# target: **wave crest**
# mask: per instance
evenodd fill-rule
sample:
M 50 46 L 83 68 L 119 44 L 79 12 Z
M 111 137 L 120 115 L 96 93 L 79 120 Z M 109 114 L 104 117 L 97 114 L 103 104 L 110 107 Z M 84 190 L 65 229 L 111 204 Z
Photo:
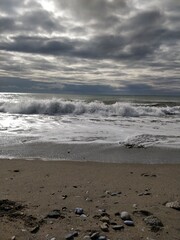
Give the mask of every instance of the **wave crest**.
M 53 99 L 51 100 L 28 100 L 25 102 L 20 101 L 18 102 L 0 102 L 0 112 L 6 113 L 21 114 L 35 114 L 58 115 L 65 115 L 70 114 L 74 115 L 91 114 L 95 114 L 105 116 L 115 116 L 130 117 L 151 116 L 155 116 L 157 117 L 169 115 L 175 115 L 180 116 L 180 106 L 166 107 L 160 107 L 144 105 L 135 105 L 128 103 L 123 103 L 117 102 L 110 105 L 106 105 L 102 102 L 95 101 L 89 103 L 82 101 L 69 101 Z

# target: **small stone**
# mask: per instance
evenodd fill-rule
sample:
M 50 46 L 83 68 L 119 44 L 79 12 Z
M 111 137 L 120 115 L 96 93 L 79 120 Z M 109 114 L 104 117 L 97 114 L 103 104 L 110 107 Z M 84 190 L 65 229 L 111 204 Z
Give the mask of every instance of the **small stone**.
M 75 214 L 80 215 L 82 215 L 84 212 L 83 208 L 81 208 L 77 207 L 76 209 L 75 207 Z
M 110 191 L 106 190 L 105 193 L 106 194 L 110 194 Z
M 88 196 L 85 200 L 88 202 L 92 202 L 92 198 L 91 200 Z
M 108 224 L 104 222 L 104 223 L 100 225 L 101 230 L 105 232 L 108 232 L 109 231 Z
M 62 211 L 67 211 L 67 207 L 62 207 Z
M 84 219 L 88 218 L 87 217 L 87 215 L 83 214 L 81 214 L 80 217 Z
M 67 197 L 67 195 L 62 195 L 62 199 L 65 200 Z
M 107 240 L 107 237 L 105 236 L 100 236 L 99 235 L 98 240 Z
M 123 210 L 120 214 L 121 219 L 124 220 L 131 220 L 130 214 L 128 212 L 124 211 Z
M 91 237 L 88 235 L 86 235 L 82 238 L 86 240 L 91 240 Z
M 137 204 L 133 204 L 133 208 L 136 208 L 137 210 Z
M 56 238 L 54 237 L 49 240 L 56 240 Z
M 30 232 L 34 234 L 38 232 L 39 230 L 39 225 L 35 226 L 34 228 L 32 228 Z
M 113 192 L 109 194 L 112 196 L 117 196 L 119 194 L 117 192 Z
M 151 231 L 152 231 L 156 232 L 160 230 L 163 226 L 162 222 L 156 217 L 152 215 L 149 215 L 151 216 L 146 216 L 148 217 L 144 218 L 144 223 L 145 221 L 146 225 L 149 225 L 151 229 Z
M 108 216 L 103 216 L 100 220 L 100 221 L 108 223 L 110 222 L 110 220 Z
M 134 226 L 134 222 L 131 220 L 125 220 L 124 223 L 125 225 L 130 226 Z
M 142 192 L 138 194 L 138 196 L 151 195 L 151 193 L 147 191 L 143 192 Z
M 15 240 L 16 238 L 16 236 L 12 236 L 11 239 L 11 240 Z
M 95 232 L 91 234 L 90 237 L 92 240 L 94 240 L 98 239 L 99 235 L 99 232 Z
M 105 213 L 106 211 L 106 209 L 98 209 L 98 212 Z
M 124 229 L 124 226 L 122 225 L 114 225 L 113 224 L 112 229 L 116 231 L 116 230 L 120 230 Z
M 66 235 L 65 239 L 69 240 L 73 240 L 75 236 L 76 238 L 78 236 L 78 232 L 76 231 L 71 233 L 70 233 L 67 235 Z
M 180 210 L 180 205 L 179 201 L 175 201 L 173 202 L 167 202 L 165 206 L 169 208 L 174 208 L 172 209 Z
M 47 216 L 49 218 L 59 218 L 61 216 L 60 211 L 61 210 L 54 210 L 50 212 Z

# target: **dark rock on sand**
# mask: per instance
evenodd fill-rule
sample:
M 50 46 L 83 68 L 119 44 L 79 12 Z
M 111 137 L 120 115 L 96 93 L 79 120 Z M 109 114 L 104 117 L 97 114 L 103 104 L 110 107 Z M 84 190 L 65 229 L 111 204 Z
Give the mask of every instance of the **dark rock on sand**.
M 134 222 L 131 220 L 125 220 L 124 223 L 125 225 L 130 226 L 134 226 Z
M 22 210 L 25 207 L 19 203 L 6 199 L 4 200 L 0 200 L 0 217 L 6 216 L 4 215 L 10 216 L 18 211 Z
M 162 222 L 157 217 L 153 215 L 149 215 L 151 216 L 146 216 L 148 217 L 144 218 L 144 223 L 145 221 L 146 225 L 150 226 L 151 231 L 152 231 L 156 232 L 160 230 L 163 226 Z
M 38 232 L 40 227 L 38 226 L 40 225 L 38 225 L 34 227 L 29 231 L 34 234 Z
M 112 227 L 113 231 L 114 229 L 115 231 L 124 229 L 124 226 L 122 225 L 113 225 Z
M 47 218 L 59 218 L 61 215 L 60 210 L 54 210 L 50 212 L 47 216 Z
M 97 240 L 99 237 L 99 232 L 95 232 L 91 234 L 90 237 L 92 240 Z
M 83 208 L 81 208 L 77 207 L 76 209 L 75 207 L 75 214 L 80 215 L 82 215 L 84 212 Z
M 146 173 L 142 173 L 141 176 L 148 177 L 157 177 L 157 175 L 156 174 Z

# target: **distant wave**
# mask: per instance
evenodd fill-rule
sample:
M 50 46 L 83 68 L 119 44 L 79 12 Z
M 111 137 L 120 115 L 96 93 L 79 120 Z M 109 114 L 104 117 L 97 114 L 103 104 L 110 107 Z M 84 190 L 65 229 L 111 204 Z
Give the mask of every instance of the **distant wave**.
M 95 101 L 89 103 L 82 101 L 69 101 L 53 99 L 51 100 L 31 100 L 15 102 L 0 102 L 0 113 L 25 114 L 35 114 L 58 115 L 65 115 L 70 114 L 74 115 L 91 114 L 95 114 L 105 116 L 115 116 L 130 117 L 151 116 L 155 116 L 157 117 L 171 115 L 175 115 L 180 116 L 180 106 L 165 106 L 161 107 L 144 105 L 135 105 L 128 103 L 123 103 L 117 102 L 111 105 L 107 105 L 102 102 Z

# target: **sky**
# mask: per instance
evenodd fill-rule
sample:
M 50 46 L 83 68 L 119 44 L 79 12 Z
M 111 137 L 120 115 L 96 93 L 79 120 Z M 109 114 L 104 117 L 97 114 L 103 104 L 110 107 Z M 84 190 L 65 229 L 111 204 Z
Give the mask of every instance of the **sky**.
M 22 92 L 96 94 L 171 95 L 180 95 L 180 0 L 0 0 L 0 92 Z

